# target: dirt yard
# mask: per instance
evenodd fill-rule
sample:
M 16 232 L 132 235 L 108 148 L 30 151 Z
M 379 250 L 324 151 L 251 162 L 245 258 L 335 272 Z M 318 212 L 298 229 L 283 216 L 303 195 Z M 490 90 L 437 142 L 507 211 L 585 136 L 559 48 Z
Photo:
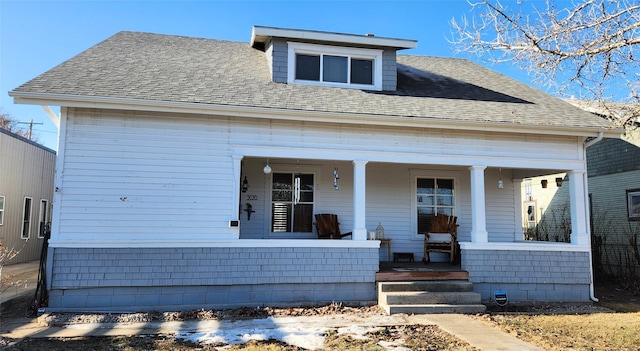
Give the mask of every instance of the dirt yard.
M 476 317 L 519 338 L 548 350 L 560 350 L 568 348 L 576 350 L 637 350 L 640 342 L 640 294 L 636 291 L 620 289 L 615 284 L 597 287 L 596 294 L 601 300 L 597 305 L 550 305 L 523 307 L 509 311 L 501 311 L 494 309 L 490 312 Z M 242 345 L 208 344 L 197 344 L 177 338 L 172 335 L 157 335 L 153 337 L 89 337 L 68 339 L 30 339 L 20 340 L 0 339 L 0 348 L 9 351 L 51 351 L 64 350 L 127 351 L 150 350 L 168 351 L 205 350 L 256 350 L 289 351 L 302 349 L 276 340 L 252 341 Z M 383 350 L 401 346 L 411 350 L 476 350 L 458 338 L 432 326 L 408 325 L 406 326 L 380 327 L 370 331 L 363 338 L 340 333 L 336 330 L 330 330 L 326 333 L 324 350 Z M 372 318 L 383 313 L 375 306 L 353 308 L 333 304 L 317 308 L 259 309 L 212 310 L 114 315 L 52 315 L 49 323 L 89 323 L 97 320 L 115 322 L 158 321 L 263 318 L 271 316 L 327 315 L 348 313 Z M 26 297 L 7 302 L 0 307 L 0 324 L 3 330 L 30 320 L 23 315 L 32 297 Z M 620 312 L 601 313 L 607 309 Z

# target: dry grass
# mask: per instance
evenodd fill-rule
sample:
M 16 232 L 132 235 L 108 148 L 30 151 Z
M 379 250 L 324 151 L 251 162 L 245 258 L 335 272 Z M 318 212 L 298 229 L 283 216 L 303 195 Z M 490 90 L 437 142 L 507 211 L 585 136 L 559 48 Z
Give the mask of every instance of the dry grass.
M 497 313 L 477 316 L 482 320 L 517 337 L 547 350 L 640 350 L 640 296 L 637 291 L 629 291 L 609 286 L 604 289 L 600 287 L 595 295 L 601 298 L 599 305 L 618 311 L 614 313 L 573 314 L 568 312 L 562 314 L 505 314 Z M 415 350 L 475 350 L 471 346 L 433 326 L 415 325 L 380 327 L 366 334 L 366 338 L 357 338 L 352 335 L 329 331 L 325 340 L 325 350 L 366 350 L 373 351 L 384 350 L 383 345 L 393 344 Z M 198 345 L 172 337 L 159 335 L 152 337 L 99 337 L 63 339 L 32 339 L 16 340 L 5 350 L 18 351 L 54 351 L 58 350 L 77 351 L 93 350 L 98 351 L 134 351 L 143 350 L 176 351 L 199 350 L 205 351 L 218 350 L 221 345 Z M 325 315 L 348 312 L 333 305 L 319 309 L 298 309 L 259 311 L 235 311 L 243 315 L 250 314 L 254 318 L 260 318 L 254 313 L 270 315 L 286 314 L 299 315 Z M 230 346 L 225 350 L 236 351 L 302 351 L 297 347 L 273 340 L 267 341 L 251 341 L 246 344 Z M 15 300 L 0 306 L 0 323 L 23 316 L 25 301 Z M 376 311 L 364 309 L 352 309 L 349 313 L 371 314 Z M 191 315 L 171 316 L 171 318 L 196 318 Z M 223 317 L 232 319 L 242 317 L 227 314 Z
M 588 315 L 487 315 L 482 317 L 485 321 L 523 340 L 548 350 L 635 350 L 640 350 L 640 313 L 597 313 Z

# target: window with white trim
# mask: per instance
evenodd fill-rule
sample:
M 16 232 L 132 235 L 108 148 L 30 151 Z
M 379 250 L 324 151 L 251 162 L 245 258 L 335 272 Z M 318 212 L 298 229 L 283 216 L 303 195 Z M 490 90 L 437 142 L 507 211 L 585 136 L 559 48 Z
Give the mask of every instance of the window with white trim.
M 370 90 L 382 90 L 382 50 L 354 48 L 342 48 L 323 45 L 305 44 L 289 42 L 288 63 L 288 82 L 311 85 L 318 85 Z
M 32 198 L 26 197 L 24 199 L 23 215 L 22 226 L 21 238 L 24 239 L 28 239 L 30 235 L 30 227 L 32 208 L 31 210 L 32 204 Z
M 41 199 L 40 204 L 39 215 L 39 219 L 38 238 L 44 238 L 45 234 L 46 224 L 47 226 L 49 204 L 48 200 L 44 199 Z
M 4 214 L 5 204 L 5 196 L 0 196 L 0 225 L 3 225 Z
M 455 204 L 454 179 L 448 178 L 428 178 L 418 177 L 416 184 L 416 195 L 417 227 L 417 233 L 422 234 L 428 232 L 430 223 L 430 218 L 435 215 L 448 215 L 455 216 Z
M 271 224 L 270 228 L 272 233 L 313 233 L 314 196 L 314 174 L 286 173 L 273 173 L 272 177 L 271 212 Z
M 640 221 L 640 189 L 635 189 L 631 190 L 626 190 L 627 196 L 628 221 Z

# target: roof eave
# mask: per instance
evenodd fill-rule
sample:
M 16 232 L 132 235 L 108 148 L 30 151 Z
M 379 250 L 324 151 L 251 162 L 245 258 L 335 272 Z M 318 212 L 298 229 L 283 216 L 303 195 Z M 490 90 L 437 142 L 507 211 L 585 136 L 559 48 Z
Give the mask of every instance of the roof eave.
M 398 49 L 411 49 L 417 47 L 417 41 L 415 40 L 381 37 L 377 37 L 371 34 L 365 35 L 359 35 L 318 31 L 259 26 L 253 26 L 250 44 L 253 48 L 256 43 L 265 43 L 272 37 L 284 38 L 311 41 L 332 42 L 356 45 L 361 45 L 381 47 L 388 47 Z
M 620 128 L 586 127 L 543 125 L 529 125 L 500 122 L 476 121 L 466 121 L 436 118 L 328 112 L 245 106 L 165 101 L 59 94 L 10 91 L 9 95 L 14 98 L 14 103 L 22 104 L 45 105 L 68 107 L 162 112 L 201 114 L 212 114 L 236 117 L 335 123 L 350 124 L 424 128 L 530 134 L 562 135 L 588 137 L 595 137 L 602 132 L 606 138 L 620 138 L 625 129 Z

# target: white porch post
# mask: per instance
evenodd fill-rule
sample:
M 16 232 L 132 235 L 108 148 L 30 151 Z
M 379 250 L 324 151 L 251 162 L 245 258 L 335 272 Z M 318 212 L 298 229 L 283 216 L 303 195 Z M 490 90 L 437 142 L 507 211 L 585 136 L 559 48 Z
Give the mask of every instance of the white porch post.
M 484 243 L 488 242 L 488 233 L 486 229 L 486 215 L 485 192 L 484 170 L 486 169 L 486 166 L 469 166 L 471 182 L 471 215 L 472 219 L 471 242 Z
M 354 218 L 352 234 L 352 240 L 365 241 L 367 232 L 366 225 L 366 167 L 367 161 L 353 161 L 354 169 L 354 176 L 353 197 L 354 211 L 353 209 Z
M 239 221 L 240 191 L 241 163 L 244 156 L 240 155 L 233 155 L 233 174 L 234 180 L 233 185 L 232 204 L 230 216 L 230 221 Z M 231 230 L 235 230 L 237 233 L 237 237 L 239 240 L 239 227 L 232 227 Z
M 524 234 L 522 229 L 524 228 L 523 219 L 523 208 L 522 187 L 523 179 L 513 179 L 514 187 L 514 208 L 516 209 L 515 218 L 515 224 L 514 241 L 520 241 L 524 239 Z
M 589 219 L 586 205 L 588 201 L 586 185 L 586 171 L 582 170 L 576 171 L 577 170 L 568 171 L 570 192 L 570 206 L 572 231 L 571 236 L 571 244 L 578 245 L 590 245 L 589 230 Z

